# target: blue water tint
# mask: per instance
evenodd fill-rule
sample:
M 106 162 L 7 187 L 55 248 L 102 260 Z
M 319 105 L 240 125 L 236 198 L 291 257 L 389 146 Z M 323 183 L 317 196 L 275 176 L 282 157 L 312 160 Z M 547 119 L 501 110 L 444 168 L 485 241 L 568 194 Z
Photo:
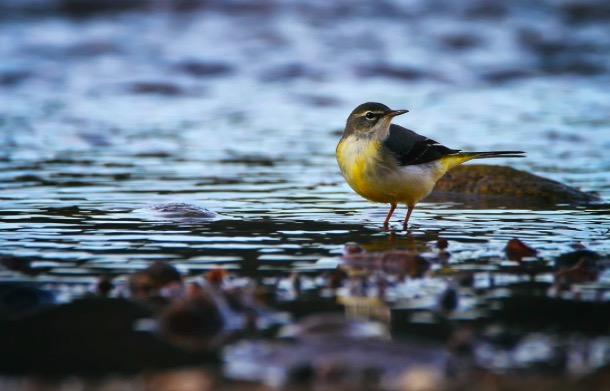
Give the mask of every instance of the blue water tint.
M 610 99 L 607 72 L 581 72 L 577 66 L 561 71 L 561 59 L 547 58 L 535 47 L 549 37 L 571 35 L 570 46 L 587 39 L 596 50 L 574 56 L 607 68 L 609 25 L 560 25 L 557 14 L 536 22 L 536 31 L 526 31 L 534 16 L 517 7 L 511 10 L 511 23 L 500 25 L 496 20 L 460 18 L 461 8 L 455 4 L 443 11 L 428 12 L 426 2 L 413 2 L 404 13 L 370 16 L 364 5 L 341 17 L 332 17 L 333 5 L 285 5 L 270 13 L 253 14 L 215 10 L 189 13 L 128 13 L 81 19 L 52 16 L 6 20 L 0 26 L 5 45 L 0 45 L 0 75 L 23 71 L 24 79 L 0 90 L 0 184 L 2 204 L 0 242 L 3 253 L 40 257 L 95 276 L 101 268 L 123 273 L 122 261 L 136 269 L 155 259 L 170 259 L 197 272 L 202 266 L 198 260 L 231 262 L 247 271 L 337 254 L 346 242 L 387 241 L 388 235 L 379 229 L 387 207 L 368 203 L 353 193 L 340 177 L 333 153 L 348 113 L 359 103 L 372 99 L 412 111 L 397 121 L 447 145 L 468 150 L 518 149 L 528 152 L 527 160 L 494 160 L 600 194 L 604 202 L 610 201 Z M 481 209 L 459 203 L 426 203 L 415 209 L 410 237 L 423 246 L 441 236 L 451 241 L 456 259 L 500 254 L 508 239 L 518 237 L 552 257 L 578 241 L 597 251 L 610 253 L 609 208 Z M 214 218 L 168 216 L 150 209 L 152 205 L 170 202 L 186 203 L 215 212 Z M 398 230 L 404 211 L 400 209 L 393 227 Z

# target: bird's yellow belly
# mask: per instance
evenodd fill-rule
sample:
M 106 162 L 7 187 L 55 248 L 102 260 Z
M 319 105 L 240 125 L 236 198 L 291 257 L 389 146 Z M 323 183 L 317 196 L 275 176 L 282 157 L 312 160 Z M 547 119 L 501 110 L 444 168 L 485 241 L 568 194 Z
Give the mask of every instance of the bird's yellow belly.
M 352 140 L 348 138 L 340 143 L 337 149 L 337 158 L 341 171 L 347 182 L 354 191 L 370 201 L 384 203 L 404 203 L 408 205 L 414 205 L 430 193 L 436 181 L 430 174 L 432 171 L 415 166 L 406 168 L 396 166 L 394 162 L 389 162 L 382 159 L 379 152 L 381 147 L 380 142 L 368 140 L 364 142 L 360 140 Z

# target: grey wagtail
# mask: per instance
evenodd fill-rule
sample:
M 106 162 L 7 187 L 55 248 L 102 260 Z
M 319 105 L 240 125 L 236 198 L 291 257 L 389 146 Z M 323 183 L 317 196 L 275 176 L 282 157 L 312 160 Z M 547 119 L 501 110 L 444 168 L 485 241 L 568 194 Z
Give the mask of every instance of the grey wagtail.
M 405 203 L 408 209 L 404 222 L 405 230 L 415 205 L 430 193 L 439 179 L 449 170 L 472 159 L 503 157 L 524 157 L 524 151 L 463 152 L 456 149 L 451 149 L 413 131 L 391 123 L 394 117 L 408 112 L 408 110 L 393 110 L 381 103 L 369 102 L 360 105 L 353 110 L 349 116 L 341 139 L 336 149 L 336 157 L 341 171 L 347 182 L 354 191 L 370 201 L 390 204 L 390 209 L 384 222 L 384 229 L 388 227 L 390 219 L 398 203 Z

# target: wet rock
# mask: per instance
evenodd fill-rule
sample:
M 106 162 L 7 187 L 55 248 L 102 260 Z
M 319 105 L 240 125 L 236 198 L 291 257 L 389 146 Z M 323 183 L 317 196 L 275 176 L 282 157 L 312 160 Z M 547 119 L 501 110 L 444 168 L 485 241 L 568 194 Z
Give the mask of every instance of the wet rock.
M 449 193 L 466 195 L 487 196 L 506 200 L 512 204 L 539 204 L 544 205 L 567 204 L 578 204 L 594 202 L 600 200 L 596 195 L 584 192 L 552 180 L 509 167 L 493 165 L 466 165 L 457 167 L 446 174 L 437 184 L 433 193 L 436 199 L 442 199 L 441 193 Z
M 154 205 L 150 208 L 151 210 L 162 214 L 166 217 L 171 218 L 178 218 L 182 217 L 187 218 L 212 218 L 216 216 L 216 214 L 208 209 L 186 203 L 173 202 L 169 203 L 166 203 Z
M 537 251 L 518 239 L 514 238 L 514 239 L 509 240 L 505 248 L 505 252 L 508 259 L 511 260 L 521 262 L 525 258 L 534 257 L 537 255 Z
M 194 77 L 201 78 L 206 78 L 224 76 L 231 74 L 234 70 L 232 66 L 228 64 L 220 62 L 209 62 L 187 61 L 177 65 L 176 67 L 179 71 Z

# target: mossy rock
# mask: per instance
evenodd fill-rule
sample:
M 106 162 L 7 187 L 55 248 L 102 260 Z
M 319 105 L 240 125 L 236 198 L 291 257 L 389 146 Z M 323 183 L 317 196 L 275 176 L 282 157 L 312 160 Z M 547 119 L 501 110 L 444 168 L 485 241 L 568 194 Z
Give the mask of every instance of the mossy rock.
M 454 195 L 508 200 L 513 204 L 526 204 L 530 203 L 550 205 L 555 204 L 584 204 L 599 201 L 599 197 L 592 193 L 588 193 L 552 180 L 506 166 L 490 165 L 464 165 L 456 168 L 447 173 L 437 184 L 431 198 L 436 201 L 448 198 Z

